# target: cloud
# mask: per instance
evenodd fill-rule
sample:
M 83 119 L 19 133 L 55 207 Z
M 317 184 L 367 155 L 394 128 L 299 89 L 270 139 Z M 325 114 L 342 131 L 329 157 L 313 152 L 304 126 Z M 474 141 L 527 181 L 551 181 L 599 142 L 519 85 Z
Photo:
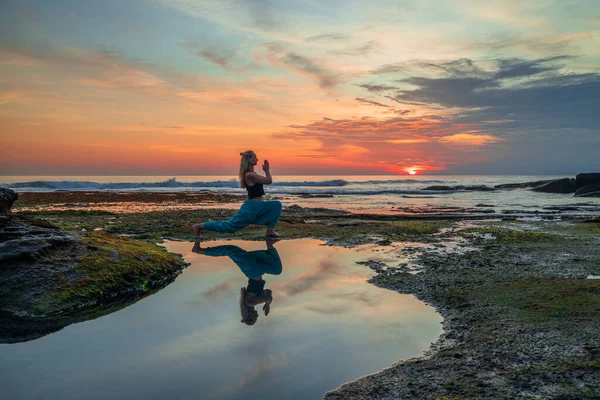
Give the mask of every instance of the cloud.
M 266 30 L 273 30 L 280 29 L 282 26 L 281 16 L 276 16 L 273 7 L 272 0 L 238 0 L 237 3 L 245 7 L 249 12 L 256 26 Z
M 397 90 L 397 87 L 393 86 L 386 85 L 372 84 L 362 84 L 358 86 L 368 90 L 370 92 L 378 94 L 382 92 L 393 90 Z
M 355 100 L 360 102 L 377 106 L 382 107 L 388 108 L 390 107 L 384 104 L 374 101 L 370 100 L 361 98 L 355 98 Z
M 306 42 L 325 41 L 335 41 L 333 42 L 342 41 L 346 41 L 350 39 L 350 36 L 345 34 L 337 33 L 324 33 L 322 34 L 316 35 L 309 37 L 305 39 Z
M 502 139 L 491 135 L 481 134 L 461 133 L 457 133 L 459 134 L 450 135 L 439 138 L 438 141 L 443 143 L 447 143 L 459 145 L 480 146 L 501 141 Z
M 221 46 L 207 46 L 203 45 L 197 41 L 189 41 L 181 44 L 181 46 L 187 50 L 191 54 L 199 56 L 211 63 L 217 65 L 226 70 L 234 72 L 245 72 L 257 67 L 255 64 L 243 61 L 235 51 Z
M 497 61 L 500 69 L 492 76 L 496 79 L 514 78 L 523 77 L 528 77 L 552 71 L 558 71 L 563 65 L 547 65 L 547 63 L 559 60 L 566 60 L 574 57 L 564 56 L 555 56 L 538 60 L 529 61 L 515 58 L 511 59 L 501 59 Z
M 455 148 L 451 155 L 443 148 L 449 144 L 437 141 L 440 138 L 466 132 L 476 132 L 481 128 L 476 124 L 462 124 L 440 116 L 434 119 L 430 117 L 396 117 L 381 119 L 366 117 L 351 119 L 337 119 L 326 118 L 304 125 L 291 126 L 296 132 L 280 133 L 276 137 L 285 138 L 312 143 L 316 142 L 321 144 L 301 153 L 303 157 L 327 160 L 331 163 L 349 168 L 360 166 L 363 171 L 384 169 L 392 173 L 406 173 L 406 169 L 419 166 L 419 171 L 429 171 L 442 169 L 452 162 L 452 158 L 461 157 L 465 160 L 470 159 L 475 155 L 465 155 L 467 148 Z
M 598 126 L 600 116 L 592 110 L 595 99 L 600 98 L 600 73 L 575 74 L 564 71 L 560 62 L 573 57 L 562 55 L 533 60 L 526 60 L 514 58 L 493 60 L 492 68 L 484 69 L 472 60 L 462 59 L 444 63 L 422 63 L 428 67 L 441 70 L 442 77 L 415 76 L 393 81 L 397 84 L 413 87 L 398 89 L 396 93 L 386 97 L 401 104 L 410 104 L 465 109 L 464 116 L 466 121 L 503 120 L 513 120 L 515 125 L 525 126 L 548 127 L 564 126 L 593 128 Z
M 405 64 L 386 64 L 378 67 L 368 72 L 375 75 L 390 74 L 408 71 L 407 70 Z
M 379 42 L 375 41 L 369 41 L 359 46 L 348 48 L 341 50 L 332 50 L 328 52 L 331 54 L 337 55 L 360 56 L 367 56 L 372 53 L 380 50 L 382 46 Z
M 518 49 L 528 53 L 537 54 L 553 54 L 567 50 L 574 44 L 576 46 L 587 40 L 591 40 L 598 36 L 598 31 L 593 31 L 574 32 L 558 35 L 532 35 L 518 36 L 507 34 L 493 34 L 488 40 L 474 44 L 470 46 L 476 49 L 487 50 L 502 50 L 507 48 L 514 49 Z
M 445 120 L 436 120 L 428 118 L 412 118 L 396 117 L 385 119 L 377 119 L 369 117 L 363 117 L 359 119 L 349 119 L 337 120 L 329 118 L 325 118 L 306 125 L 296 125 L 290 126 L 300 131 L 294 134 L 306 137 L 318 138 L 329 137 L 334 137 L 345 140 L 380 140 L 397 139 L 399 135 L 408 135 L 431 136 L 435 137 L 459 133 L 476 128 L 476 125 L 466 124 L 458 124 Z
M 305 76 L 308 76 L 316 80 L 322 89 L 330 89 L 338 84 L 338 77 L 319 64 L 316 60 L 301 55 L 293 52 L 284 51 L 279 45 L 271 43 L 267 43 L 260 45 L 266 50 L 270 62 L 274 65 L 282 65 L 293 71 Z
M 0 65 L 11 65 L 27 67 L 28 66 L 37 66 L 45 64 L 45 61 L 39 57 L 22 50 L 17 50 L 6 48 L 0 48 Z

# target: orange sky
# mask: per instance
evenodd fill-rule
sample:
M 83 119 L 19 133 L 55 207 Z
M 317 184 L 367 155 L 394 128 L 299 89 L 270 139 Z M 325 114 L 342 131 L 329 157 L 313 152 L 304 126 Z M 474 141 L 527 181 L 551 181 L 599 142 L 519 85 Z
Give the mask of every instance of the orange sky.
M 548 173 L 593 165 L 593 148 L 598 149 L 598 117 L 589 118 L 592 99 L 600 93 L 595 67 L 599 58 L 597 20 L 589 19 L 583 9 L 573 6 L 567 12 L 558 5 L 544 8 L 542 2 L 521 3 L 493 1 L 473 7 L 466 1 L 457 1 L 451 9 L 443 2 L 407 7 L 374 0 L 364 9 L 359 1 L 313 5 L 294 1 L 283 4 L 181 0 L 136 0 L 128 6 L 112 0 L 103 5 L 80 4 L 59 0 L 51 10 L 40 1 L 29 0 L 7 6 L 0 19 L 0 122 L 0 173 L 7 175 L 145 175 L 235 175 L 241 150 L 254 149 L 260 158 L 268 158 L 275 174 Z M 448 13 L 440 20 L 432 10 Z

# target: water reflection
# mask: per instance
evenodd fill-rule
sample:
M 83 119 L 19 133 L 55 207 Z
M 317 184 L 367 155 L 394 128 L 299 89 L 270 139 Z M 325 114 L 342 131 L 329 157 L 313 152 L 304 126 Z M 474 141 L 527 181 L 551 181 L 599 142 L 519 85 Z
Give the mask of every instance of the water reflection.
M 269 314 L 271 305 L 273 301 L 272 291 L 269 289 L 264 289 L 266 282 L 263 278 L 263 274 L 280 275 L 282 271 L 282 264 L 281 259 L 277 250 L 274 246 L 275 240 L 265 240 L 266 246 L 266 250 L 261 250 L 247 251 L 237 246 L 231 245 L 225 245 L 202 248 L 200 241 L 195 241 L 192 252 L 212 257 L 229 257 L 240 269 L 243 274 L 248 278 L 248 282 L 247 286 L 240 289 L 240 295 L 239 302 L 241 317 L 241 322 L 247 325 L 255 325 L 259 315 L 255 308 L 258 304 L 263 304 L 262 308 L 265 316 Z
M 393 266 L 400 261 L 404 244 L 393 244 L 385 248 L 371 245 L 352 249 L 324 246 L 323 242 L 310 239 L 280 241 L 273 245 L 286 271 L 276 275 L 278 268 L 267 268 L 261 272 L 254 262 L 249 270 L 236 265 L 234 257 L 226 256 L 228 249 L 235 255 L 251 255 L 259 259 L 277 257 L 265 242 L 234 241 L 204 242 L 201 247 L 221 256 L 192 252 L 192 243 L 165 241 L 168 251 L 181 254 L 190 264 L 174 282 L 157 293 L 109 315 L 70 326 L 54 334 L 24 343 L 0 345 L 0 384 L 2 398 L 30 400 L 44 398 L 67 400 L 100 400 L 111 398 L 238 400 L 258 399 L 265 400 L 300 400 L 318 398 L 343 383 L 377 371 L 398 360 L 420 355 L 441 332 L 440 317 L 432 308 L 412 297 L 376 287 L 366 281 L 375 273 L 357 261 L 376 260 Z M 265 287 L 272 290 L 272 312 L 250 328 L 240 322 L 238 297 L 241 287 L 247 288 L 248 280 L 261 276 L 266 282 Z M 265 301 L 256 307 L 260 315 Z

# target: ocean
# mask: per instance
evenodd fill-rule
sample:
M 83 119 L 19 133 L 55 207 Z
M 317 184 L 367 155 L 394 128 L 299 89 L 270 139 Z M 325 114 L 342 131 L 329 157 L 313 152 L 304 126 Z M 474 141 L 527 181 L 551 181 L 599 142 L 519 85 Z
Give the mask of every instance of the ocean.
M 540 193 L 525 189 L 504 189 L 492 191 L 452 190 L 424 190 L 429 186 L 484 185 L 490 187 L 502 184 L 528 182 L 573 177 L 569 175 L 554 176 L 546 175 L 427 175 L 413 176 L 384 175 L 383 176 L 274 176 L 274 183 L 266 187 L 267 194 L 279 199 L 287 206 L 296 205 L 303 207 L 322 207 L 355 212 L 389 214 L 414 214 L 466 212 L 493 214 L 513 214 L 519 217 L 549 218 L 565 215 L 590 216 L 600 215 L 600 198 L 575 197 L 571 194 Z M 204 192 L 245 195 L 245 190 L 238 187 L 237 176 L 0 176 L 0 186 L 8 187 L 18 192 L 80 191 L 189 193 Z

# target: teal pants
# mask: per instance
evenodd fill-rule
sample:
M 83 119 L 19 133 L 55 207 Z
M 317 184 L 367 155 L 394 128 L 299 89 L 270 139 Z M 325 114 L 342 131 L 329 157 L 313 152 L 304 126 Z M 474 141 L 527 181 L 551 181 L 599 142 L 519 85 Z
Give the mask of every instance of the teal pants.
M 231 233 L 242 229 L 251 224 L 264 225 L 271 227 L 275 227 L 278 223 L 282 209 L 282 205 L 280 201 L 274 200 L 252 200 L 248 199 L 242 205 L 240 209 L 231 219 L 223 221 L 211 221 L 204 223 L 204 229 L 212 231 Z
M 259 279 L 264 274 L 279 275 L 282 271 L 282 263 L 279 254 L 275 248 L 264 250 L 247 251 L 233 245 L 221 245 L 223 246 L 209 247 L 204 250 L 204 254 L 208 256 L 215 257 L 227 256 L 232 260 L 249 279 Z

